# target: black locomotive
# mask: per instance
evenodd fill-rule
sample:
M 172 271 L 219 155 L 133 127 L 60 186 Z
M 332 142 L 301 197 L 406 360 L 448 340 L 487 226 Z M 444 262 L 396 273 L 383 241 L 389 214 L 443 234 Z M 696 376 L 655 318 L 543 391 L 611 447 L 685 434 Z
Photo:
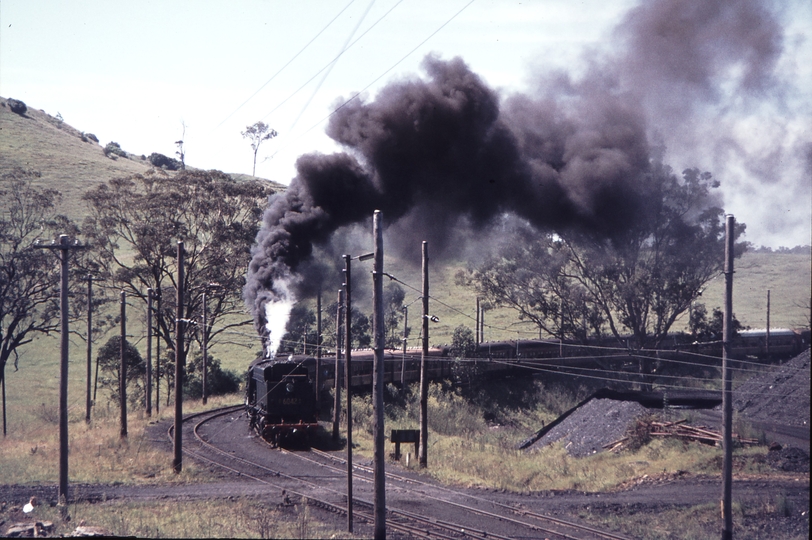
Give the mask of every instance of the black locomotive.
M 246 389 L 246 407 L 251 424 L 263 438 L 275 445 L 288 442 L 293 443 L 306 441 L 310 433 L 318 428 L 317 405 L 313 378 L 310 371 L 303 361 L 290 358 L 273 359 L 261 357 L 252 362 L 249 368 Z

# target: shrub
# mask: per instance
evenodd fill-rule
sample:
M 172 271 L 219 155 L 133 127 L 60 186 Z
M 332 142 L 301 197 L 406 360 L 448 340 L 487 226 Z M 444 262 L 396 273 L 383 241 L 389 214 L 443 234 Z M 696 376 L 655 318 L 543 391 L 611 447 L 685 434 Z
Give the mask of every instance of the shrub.
M 175 171 L 181 169 L 181 163 L 177 160 L 164 155 L 159 153 L 152 153 L 148 159 L 151 164 L 156 167 L 164 168 L 168 170 Z
M 101 387 L 109 389 L 111 393 L 111 401 L 119 402 L 120 362 L 120 336 L 113 336 L 102 346 L 97 355 L 97 359 L 101 373 L 99 383 Z M 134 345 L 125 340 L 125 360 L 127 368 L 127 393 L 128 401 L 132 404 L 143 402 L 144 394 L 143 382 L 146 369 L 146 365 L 139 352 Z
M 230 370 L 223 370 L 220 361 L 209 355 L 207 362 L 207 396 L 211 396 L 227 394 L 237 392 L 240 387 L 241 377 L 236 373 Z M 198 398 L 202 397 L 202 380 L 203 360 L 201 352 L 197 352 L 192 361 L 187 363 L 187 371 L 184 383 L 184 396 L 191 398 Z
M 635 452 L 644 446 L 648 444 L 651 440 L 652 423 L 657 419 L 653 416 L 646 416 L 638 419 L 627 431 L 626 436 L 628 437 L 628 441 L 626 447 L 630 452 Z
M 109 157 L 113 155 L 122 157 L 127 158 L 127 153 L 120 147 L 119 143 L 115 142 L 110 142 L 105 146 L 104 151 L 105 156 Z
M 7 100 L 10 110 L 19 115 L 24 115 L 27 111 L 27 106 L 23 101 L 11 98 Z

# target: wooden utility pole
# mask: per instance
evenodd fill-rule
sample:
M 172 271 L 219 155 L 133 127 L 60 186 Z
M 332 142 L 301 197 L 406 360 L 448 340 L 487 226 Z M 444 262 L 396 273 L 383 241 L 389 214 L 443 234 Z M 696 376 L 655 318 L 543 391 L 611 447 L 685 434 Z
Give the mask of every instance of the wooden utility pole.
M 122 290 L 120 293 L 120 359 L 119 382 L 120 406 L 120 438 L 126 439 L 128 435 L 127 430 L 127 397 L 126 393 L 127 385 L 126 339 L 126 293 Z
M 340 382 L 341 376 L 341 353 L 343 337 L 342 332 L 343 296 L 343 290 L 339 288 L 337 302 L 336 325 L 336 351 L 334 375 L 334 391 L 333 420 L 332 437 L 333 441 L 338 441 L 339 435 L 340 405 L 340 400 L 341 386 Z
M 316 319 L 316 366 L 315 381 L 316 401 L 317 415 L 321 408 L 321 353 L 322 355 L 321 346 L 322 327 L 321 312 L 321 289 L 320 287 L 317 294 Z
M 480 304 L 480 297 L 476 297 L 476 323 L 475 342 L 477 346 L 481 343 L 480 328 L 480 315 L 481 311 Z
M 427 454 L 428 432 L 427 406 L 428 380 L 426 370 L 429 342 L 429 304 L 428 245 L 427 241 L 422 241 L 422 303 L 423 307 L 422 318 L 422 332 L 423 336 L 422 349 L 420 368 L 420 416 L 419 466 L 424 468 L 427 467 Z
M 767 303 L 766 326 L 766 344 L 765 342 L 766 352 L 768 359 L 770 355 L 770 289 L 767 292 Z
M 407 351 L 408 331 L 408 306 L 403 306 L 404 320 L 403 347 L 402 355 L 401 372 L 400 383 L 401 381 L 401 391 L 405 391 L 405 364 Z
M 59 409 L 59 438 L 60 442 L 59 457 L 59 475 L 58 498 L 59 504 L 68 504 L 68 403 L 67 397 L 68 385 L 68 355 L 69 347 L 68 320 L 69 312 L 68 299 L 69 295 L 68 284 L 68 270 L 69 254 L 72 249 L 81 249 L 87 246 L 78 244 L 78 240 L 71 243 L 67 235 L 63 234 L 59 236 L 59 242 L 48 245 L 35 244 L 35 248 L 58 250 L 61 264 L 60 269 L 60 319 L 61 347 L 60 370 Z
M 175 396 L 174 441 L 174 450 L 173 469 L 175 473 L 180 473 L 182 469 L 182 403 L 183 399 L 182 388 L 185 358 L 184 351 L 184 332 L 183 309 L 184 297 L 183 290 L 185 277 L 184 272 L 184 244 L 181 240 L 177 242 L 177 291 L 176 324 L 175 365 L 175 380 L 174 384 Z
M 732 505 L 732 386 L 731 372 L 729 361 L 732 332 L 732 305 L 734 262 L 734 232 L 735 220 L 733 215 L 727 215 L 726 221 L 725 266 L 724 270 L 725 278 L 725 308 L 723 322 L 723 444 L 724 457 L 723 462 L 723 492 L 722 507 L 723 523 L 722 540 L 731 540 L 733 536 Z
M 352 345 L 351 324 L 351 255 L 344 255 L 345 265 L 345 283 L 344 285 L 346 297 L 345 316 L 345 368 L 347 431 L 347 522 L 348 532 L 353 533 L 353 495 L 352 482 L 353 478 L 352 459 L 352 415 L 351 392 L 351 349 Z
M 91 410 L 93 402 L 91 394 L 92 364 L 92 285 L 93 277 L 89 275 L 86 278 L 88 283 L 87 290 L 87 327 L 86 336 L 87 334 L 86 349 L 87 353 L 86 358 L 86 373 L 87 377 L 86 386 L 86 415 L 85 420 L 89 425 L 91 418 Z
M 155 388 L 156 395 L 155 398 L 155 407 L 156 415 L 158 415 L 160 411 L 160 378 L 161 374 L 160 365 L 161 356 L 160 352 L 161 346 L 160 323 L 160 318 L 162 302 L 162 293 L 160 285 L 156 288 L 156 321 L 158 330 L 156 333 L 156 365 Z
M 207 347 L 208 337 L 207 314 L 207 292 L 204 292 L 202 296 L 203 310 L 203 317 L 202 322 L 203 326 L 202 341 L 203 370 L 202 377 L 202 403 L 203 405 L 207 404 L 207 374 L 208 354 Z
M 152 406 L 151 402 L 152 396 L 152 338 L 153 328 L 152 324 L 153 294 L 153 289 L 149 288 L 147 291 L 147 350 L 146 359 L 145 392 L 145 405 L 147 418 L 152 416 Z
M 375 210 L 373 220 L 373 235 L 375 239 L 373 279 L 373 324 L 374 346 L 373 381 L 373 405 L 374 420 L 373 429 L 374 451 L 373 473 L 374 477 L 374 538 L 379 539 L 385 539 L 386 535 L 385 473 L 384 422 L 383 398 L 384 380 L 384 362 L 385 330 L 383 308 L 383 275 L 384 269 L 383 262 L 384 258 L 382 222 L 381 211 Z

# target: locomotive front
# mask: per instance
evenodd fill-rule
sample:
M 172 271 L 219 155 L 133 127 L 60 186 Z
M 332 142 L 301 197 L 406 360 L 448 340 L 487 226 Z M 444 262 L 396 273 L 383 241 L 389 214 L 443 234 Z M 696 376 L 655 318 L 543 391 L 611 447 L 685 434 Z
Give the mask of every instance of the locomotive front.
M 246 404 L 251 424 L 263 438 L 275 445 L 286 443 L 302 443 L 306 441 L 310 433 L 318 428 L 316 396 L 308 367 L 291 359 L 280 360 L 270 359 L 262 359 L 252 364 L 249 371 Z

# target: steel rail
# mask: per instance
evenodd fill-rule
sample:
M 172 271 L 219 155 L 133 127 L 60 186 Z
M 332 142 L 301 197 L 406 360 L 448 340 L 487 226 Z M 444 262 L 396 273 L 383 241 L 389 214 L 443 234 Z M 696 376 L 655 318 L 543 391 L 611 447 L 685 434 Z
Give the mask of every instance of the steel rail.
M 559 530 L 549 529 L 532 523 L 528 523 L 517 519 L 475 508 L 470 506 L 433 496 L 421 491 L 416 491 L 420 496 L 462 509 L 471 513 L 511 523 L 535 531 L 545 532 L 569 540 L 582 540 L 582 537 L 573 537 Z M 565 525 L 582 532 L 586 531 L 603 537 L 621 540 L 628 540 L 623 537 L 613 536 L 606 536 L 607 533 L 578 525 L 538 514 L 530 517 L 554 522 L 560 526 Z M 413 483 L 442 490 L 457 495 L 478 499 L 472 496 L 443 487 L 394 474 L 387 473 L 387 477 L 407 483 Z M 339 469 L 288 451 L 282 450 L 288 454 L 309 462 L 339 471 Z M 311 449 L 312 453 L 346 464 L 345 460 L 318 450 Z M 462 527 L 461 529 L 481 533 L 483 538 L 487 537 L 500 538 L 500 535 Z M 372 472 L 370 467 L 354 463 L 353 468 L 368 474 Z M 482 502 L 499 505 L 486 499 L 480 499 Z M 362 481 L 371 482 L 370 478 L 358 477 Z M 502 505 L 512 511 L 516 510 L 506 505 Z M 433 519 L 431 523 L 442 523 Z M 389 510 L 395 512 L 404 512 L 399 510 Z M 405 512 L 411 516 L 416 515 Z
M 340 496 L 344 495 L 322 485 L 266 467 L 258 463 L 235 456 L 218 448 L 204 439 L 200 434 L 198 428 L 207 422 L 230 413 L 243 406 L 239 405 L 197 413 L 184 418 L 184 422 L 193 418 L 209 415 L 194 426 L 193 432 L 198 442 L 206 448 L 216 453 L 230 458 L 239 462 L 273 474 L 278 477 L 282 477 L 335 493 Z M 185 447 L 184 452 L 191 456 L 229 471 L 273 487 L 277 489 L 285 489 L 288 493 L 298 496 L 306 503 L 312 501 L 334 512 L 346 514 L 346 509 L 331 503 L 282 486 L 215 461 Z M 402 511 L 389 509 L 388 514 L 428 526 L 474 538 L 494 538 L 504 540 L 509 540 L 504 537 L 450 523 L 422 519 Z M 453 539 L 459 536 L 449 536 L 437 531 L 432 531 L 408 525 L 404 523 L 391 521 L 389 525 L 392 529 L 408 534 L 425 538 Z M 374 522 L 374 516 L 366 512 L 360 512 L 359 517 L 368 523 Z M 354 499 L 354 506 L 367 506 L 371 508 L 372 504 L 361 499 Z M 170 426 L 168 433 L 170 437 L 175 426 Z
M 453 490 L 440 485 L 433 484 L 393 473 L 387 472 L 387 477 L 407 483 L 411 483 L 444 491 L 480 502 L 503 508 L 517 514 L 575 529 L 579 531 L 588 532 L 612 540 L 627 540 L 629 538 L 612 533 L 603 531 L 584 525 L 523 509 L 504 503 Z M 507 520 L 512 519 L 451 501 L 446 501 L 442 499 L 438 500 L 489 516 Z M 343 458 L 315 449 L 311 449 L 312 453 L 344 464 Z M 371 468 L 360 464 L 353 467 L 368 473 L 371 472 Z M 531 527 L 534 525 L 517 520 L 516 523 Z M 421 493 L 421 495 L 432 498 L 432 496 Z M 557 534 L 562 534 L 556 531 L 548 531 Z M 296 455 L 302 459 L 308 459 L 301 456 Z

